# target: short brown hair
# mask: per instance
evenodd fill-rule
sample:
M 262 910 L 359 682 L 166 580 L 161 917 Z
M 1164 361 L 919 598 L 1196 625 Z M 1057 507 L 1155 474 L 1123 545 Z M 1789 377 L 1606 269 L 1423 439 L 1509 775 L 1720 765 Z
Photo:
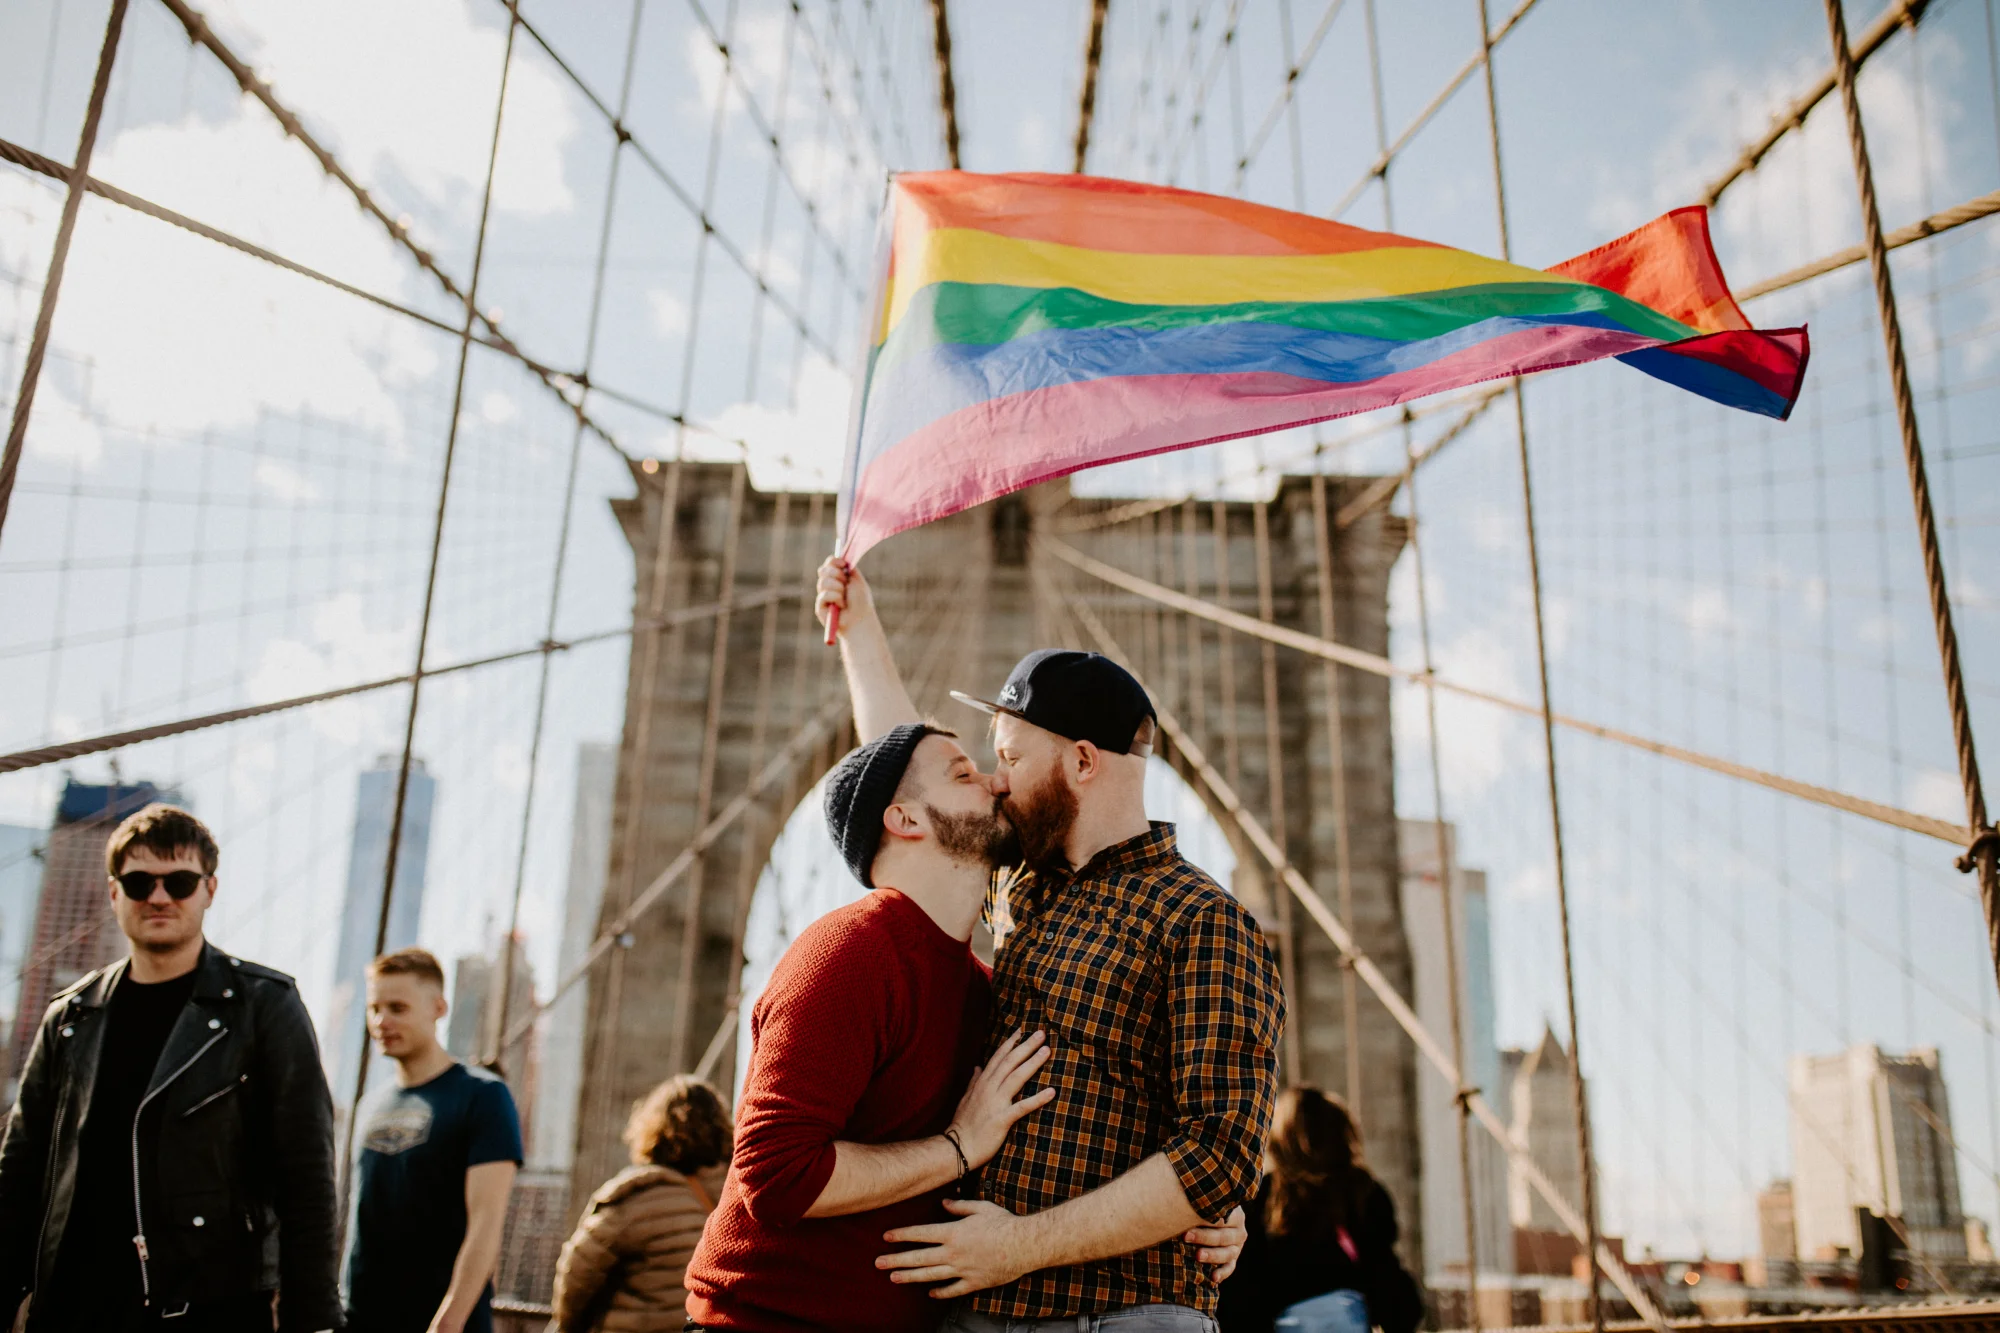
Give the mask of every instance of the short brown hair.
M 436 985 L 442 990 L 445 983 L 444 972 L 437 958 L 427 950 L 411 947 L 390 952 L 376 958 L 368 965 L 367 975 L 377 977 L 396 975 L 407 975 Z
M 114 879 L 121 873 L 123 860 L 134 847 L 142 847 L 164 857 L 172 857 L 186 850 L 195 851 L 206 875 L 214 875 L 219 861 L 219 848 L 210 830 L 187 810 L 161 803 L 151 803 L 124 819 L 113 832 L 106 846 L 107 874 Z
M 635 1164 L 665 1166 L 686 1175 L 725 1162 L 733 1151 L 733 1125 L 721 1094 L 709 1083 L 690 1075 L 680 1075 L 661 1083 L 635 1105 L 623 1135 Z

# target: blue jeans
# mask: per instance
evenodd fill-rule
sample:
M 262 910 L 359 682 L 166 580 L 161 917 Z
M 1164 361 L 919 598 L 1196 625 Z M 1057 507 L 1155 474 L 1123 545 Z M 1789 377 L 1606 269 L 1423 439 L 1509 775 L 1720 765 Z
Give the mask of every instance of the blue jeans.
M 1275 1327 L 1278 1333 L 1369 1333 L 1370 1325 L 1363 1294 L 1357 1291 L 1344 1289 L 1325 1294 L 1291 1306 L 1277 1319 Z
M 1190 1307 L 1168 1304 L 1135 1306 L 1097 1314 L 1048 1319 L 1012 1319 L 975 1312 L 966 1302 L 959 1302 L 946 1319 L 940 1333 L 1218 1333 L 1215 1320 Z

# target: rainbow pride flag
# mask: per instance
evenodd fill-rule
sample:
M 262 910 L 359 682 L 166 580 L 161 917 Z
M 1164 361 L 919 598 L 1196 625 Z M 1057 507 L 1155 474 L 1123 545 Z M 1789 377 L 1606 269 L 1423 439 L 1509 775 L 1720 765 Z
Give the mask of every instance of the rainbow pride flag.
M 1731 295 L 1709 241 L 1705 209 L 1683 209 L 1545 272 L 1439 245 L 1204 193 L 1085 176 L 941 171 L 894 176 L 882 223 L 878 279 L 840 492 L 840 552 L 852 560 L 885 537 L 1024 487 L 1088 467 L 1360 413 L 1470 384 L 1611 357 L 1724 405 L 1783 419 L 1797 398 L 1809 352 L 1805 329 L 1754 331 Z

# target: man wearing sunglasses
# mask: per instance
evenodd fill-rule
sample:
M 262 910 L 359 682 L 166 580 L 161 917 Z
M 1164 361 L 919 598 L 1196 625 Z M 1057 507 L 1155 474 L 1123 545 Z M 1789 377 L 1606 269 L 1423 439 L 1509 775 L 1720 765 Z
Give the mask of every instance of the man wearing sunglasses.
M 342 1326 L 335 1277 L 335 1160 L 332 1107 L 310 1019 L 290 977 L 217 950 L 203 938 L 203 919 L 217 892 L 218 847 L 208 829 L 186 811 L 156 803 L 124 820 L 106 845 L 109 905 L 130 945 L 128 957 L 84 977 L 54 997 L 39 1030 L 0 1147 L 0 1328 L 10 1327 L 25 1295 L 28 1333 L 63 1330 L 303 1333 Z

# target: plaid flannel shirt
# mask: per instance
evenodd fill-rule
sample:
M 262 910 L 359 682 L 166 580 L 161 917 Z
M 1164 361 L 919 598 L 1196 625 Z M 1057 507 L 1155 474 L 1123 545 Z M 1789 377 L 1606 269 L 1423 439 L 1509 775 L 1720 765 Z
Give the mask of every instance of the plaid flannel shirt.
M 1252 916 L 1209 877 L 1178 854 L 1173 826 L 1156 822 L 1149 833 L 1107 849 L 1074 875 L 1024 875 L 996 885 L 986 908 L 996 941 L 993 1047 L 1009 1031 L 1047 1029 L 1053 1051 L 1036 1083 L 1058 1089 L 1055 1102 L 1016 1125 L 982 1173 L 979 1195 L 1017 1214 L 1043 1211 L 1102 1186 L 1155 1153 L 1165 1153 L 1196 1213 L 1219 1221 L 1254 1193 L 1274 1101 L 1285 1000 L 1272 952 Z M 1150 1303 L 1176 1303 L 1214 1314 L 1218 1290 L 1202 1271 L 1193 1247 L 1176 1238 L 1131 1254 L 1074 1267 L 1039 1271 L 972 1297 L 975 1310 L 1013 1319 L 1067 1317 Z

